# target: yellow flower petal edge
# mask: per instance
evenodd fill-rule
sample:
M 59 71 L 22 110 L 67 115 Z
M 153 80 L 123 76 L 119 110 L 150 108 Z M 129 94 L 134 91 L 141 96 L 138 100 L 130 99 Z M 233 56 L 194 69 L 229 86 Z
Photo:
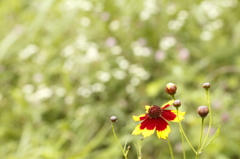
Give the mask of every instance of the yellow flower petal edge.
M 172 119 L 171 122 L 178 122 L 184 119 L 185 112 L 181 112 L 179 111 L 178 113 L 179 117 L 176 117 L 173 121 Z M 171 112 L 175 114 L 176 115 L 177 115 L 177 111 L 175 110 L 171 110 Z M 179 118 L 179 121 L 178 119 Z
M 140 118 L 145 116 L 147 114 L 142 114 L 138 116 L 134 116 L 133 114 L 133 120 L 136 121 L 140 121 Z
M 155 128 L 152 130 L 147 130 L 146 127 L 143 131 L 142 129 L 142 134 L 144 138 L 149 136 L 153 134 L 155 130 Z
M 168 135 L 171 131 L 170 127 L 171 126 L 167 125 L 166 129 L 165 129 L 161 131 L 156 131 L 158 138 L 161 139 L 159 138 L 165 139 L 169 136 Z
M 146 113 L 148 113 L 148 111 L 151 106 L 147 105 L 145 105 Z
M 175 101 L 173 100 L 171 100 L 161 106 L 162 107 L 163 107 L 167 105 L 173 105 L 171 104 Z
M 142 133 L 142 134 L 144 138 L 149 136 L 153 134 L 155 130 L 155 128 L 152 130 L 147 130 L 146 128 L 144 129 L 140 129 L 141 124 L 137 125 L 132 133 L 132 135 L 138 135 Z
M 141 124 L 140 124 L 138 125 L 137 125 L 132 133 L 132 135 L 136 135 L 141 134 L 142 130 L 140 128 Z

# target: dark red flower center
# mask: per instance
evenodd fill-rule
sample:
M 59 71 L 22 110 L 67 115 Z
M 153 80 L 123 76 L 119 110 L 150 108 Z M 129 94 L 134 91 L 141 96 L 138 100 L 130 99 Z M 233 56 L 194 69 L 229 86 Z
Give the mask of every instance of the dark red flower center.
M 159 106 L 155 105 L 154 105 L 150 107 L 148 111 L 148 116 L 151 118 L 158 118 L 161 114 L 162 110 Z

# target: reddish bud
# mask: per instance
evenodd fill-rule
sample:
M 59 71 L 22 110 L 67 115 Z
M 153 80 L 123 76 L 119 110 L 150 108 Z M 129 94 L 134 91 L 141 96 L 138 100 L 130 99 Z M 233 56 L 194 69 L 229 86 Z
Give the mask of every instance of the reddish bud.
M 173 106 L 177 108 L 181 106 L 181 101 L 180 100 L 176 100 L 173 102 Z
M 117 117 L 115 116 L 111 116 L 110 119 L 112 122 L 116 122 L 117 121 Z
M 203 118 L 204 118 L 208 115 L 209 111 L 208 107 L 206 106 L 199 106 L 197 110 L 199 115 Z
M 211 87 L 210 83 L 204 83 L 203 86 L 203 88 L 208 89 Z
M 174 83 L 168 83 L 165 88 L 165 90 L 168 94 L 173 95 L 176 93 L 177 87 Z

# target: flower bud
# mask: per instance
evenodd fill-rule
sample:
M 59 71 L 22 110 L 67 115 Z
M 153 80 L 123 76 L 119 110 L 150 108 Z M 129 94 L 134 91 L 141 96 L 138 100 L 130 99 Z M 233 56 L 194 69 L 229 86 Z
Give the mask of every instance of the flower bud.
M 177 108 L 181 106 L 181 101 L 180 100 L 176 100 L 173 102 L 173 106 Z
M 176 93 L 177 87 L 174 83 L 168 83 L 165 88 L 165 90 L 168 94 L 173 95 Z
M 115 116 L 111 116 L 110 119 L 112 122 L 116 122 L 117 121 L 117 117 Z
M 203 86 L 203 88 L 208 89 L 211 87 L 210 83 L 204 83 Z
M 204 118 L 208 115 L 209 111 L 208 107 L 206 106 L 199 106 L 197 110 L 199 115 L 203 118 Z

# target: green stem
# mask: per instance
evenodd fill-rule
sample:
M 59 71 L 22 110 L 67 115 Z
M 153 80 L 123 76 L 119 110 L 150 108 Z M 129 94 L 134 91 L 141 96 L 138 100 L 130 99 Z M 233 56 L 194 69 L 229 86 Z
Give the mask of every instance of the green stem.
M 191 144 L 188 139 L 186 135 L 183 130 L 181 123 L 181 121 L 179 119 L 179 111 L 177 106 L 176 108 L 177 112 L 178 122 L 180 130 L 181 137 L 182 143 L 183 157 L 185 159 L 186 159 L 185 149 L 184 144 L 184 136 L 186 140 L 194 152 L 196 153 L 196 151 Z M 173 95 L 171 95 L 172 99 L 175 100 L 175 96 Z
M 142 138 L 140 141 L 139 152 L 139 154 L 138 159 L 141 159 L 142 157 L 142 151 L 141 153 L 142 145 Z
M 180 128 L 180 131 L 182 143 L 183 157 L 185 159 L 186 159 L 185 149 L 184 144 L 184 139 L 183 134 Z M 178 108 L 176 108 L 177 112 L 177 113 L 178 120 L 179 128 L 181 127 L 181 121 L 179 119 L 179 113 Z
M 204 122 L 204 118 L 202 118 L 201 129 L 200 135 L 200 139 L 198 148 L 198 152 L 196 154 L 196 159 L 198 158 L 198 156 L 201 152 L 202 142 L 203 132 Z
M 212 113 L 210 103 L 209 91 L 210 90 L 206 89 L 207 103 L 207 104 L 209 111 L 209 124 L 207 132 L 207 134 L 201 147 L 200 150 L 202 150 L 210 133 L 212 121 Z
M 180 133 L 183 134 L 183 135 L 188 143 L 189 145 L 195 153 L 196 155 L 197 152 L 193 147 L 189 140 L 188 139 L 183 129 L 180 121 L 177 123 L 179 123 Z M 177 114 L 179 120 L 179 112 L 177 107 Z
M 112 123 L 111 122 L 112 131 L 116 140 L 118 144 L 121 149 L 125 159 L 127 159 L 127 152 L 126 154 L 118 139 L 115 132 L 114 128 L 114 124 Z
M 174 159 L 174 158 L 171 145 L 169 138 L 167 138 L 169 148 L 171 156 L 172 159 Z

